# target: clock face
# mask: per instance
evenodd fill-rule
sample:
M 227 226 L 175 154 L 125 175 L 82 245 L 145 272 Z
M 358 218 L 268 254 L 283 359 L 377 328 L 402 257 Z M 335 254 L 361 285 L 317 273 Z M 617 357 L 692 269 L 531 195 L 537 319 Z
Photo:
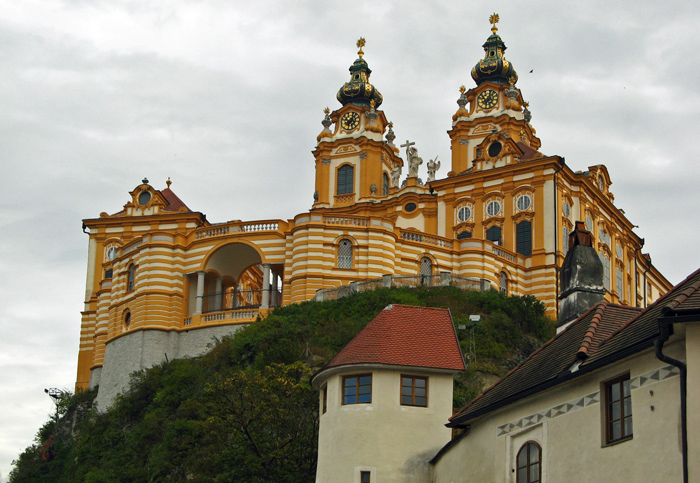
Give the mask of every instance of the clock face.
M 111 261 L 115 259 L 118 255 L 118 251 L 117 247 L 113 246 L 112 246 L 107 249 L 107 259 Z
M 351 131 L 355 129 L 359 126 L 360 118 L 359 114 L 356 112 L 347 112 L 341 119 L 341 127 L 347 131 Z
M 479 94 L 478 99 L 477 97 L 478 106 L 483 109 L 490 109 L 496 106 L 498 101 L 498 95 L 496 91 L 490 89 L 486 90 Z

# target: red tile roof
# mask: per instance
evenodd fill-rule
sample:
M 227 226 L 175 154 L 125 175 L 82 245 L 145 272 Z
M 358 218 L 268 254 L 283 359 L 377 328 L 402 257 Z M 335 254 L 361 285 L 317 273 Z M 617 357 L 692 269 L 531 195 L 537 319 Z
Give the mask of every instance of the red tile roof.
M 636 352 L 653 347 L 653 340 L 659 336 L 658 318 L 669 312 L 697 314 L 700 310 L 700 270 L 698 270 L 644 310 L 610 303 L 605 301 L 593 307 L 498 381 L 473 400 L 457 414 L 450 419 L 452 426 L 464 425 L 475 418 L 580 375 L 629 355 L 631 351 Z M 580 370 L 571 370 L 575 362 L 580 362 Z
M 454 328 L 449 310 L 445 309 L 397 305 L 388 306 L 381 312 L 347 345 L 341 350 L 323 370 L 338 366 L 370 363 L 457 370 L 464 370 L 465 368 L 458 340 Z
M 187 211 L 191 211 L 179 198 L 169 187 L 165 189 L 160 191 L 168 203 L 168 204 L 164 209 L 164 211 L 173 212 L 179 211 L 183 206 Z

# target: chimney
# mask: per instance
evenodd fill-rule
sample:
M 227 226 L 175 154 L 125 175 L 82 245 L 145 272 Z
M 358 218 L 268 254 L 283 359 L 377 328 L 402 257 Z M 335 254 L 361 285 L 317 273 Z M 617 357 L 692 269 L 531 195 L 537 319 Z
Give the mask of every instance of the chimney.
M 586 230 L 584 222 L 577 220 L 574 230 L 570 233 L 568 243 L 569 248 L 560 272 L 561 286 L 559 318 L 557 325 L 557 332 L 563 330 L 566 326 L 602 300 L 606 292 L 603 285 L 604 268 L 593 246 L 593 237 L 590 231 Z

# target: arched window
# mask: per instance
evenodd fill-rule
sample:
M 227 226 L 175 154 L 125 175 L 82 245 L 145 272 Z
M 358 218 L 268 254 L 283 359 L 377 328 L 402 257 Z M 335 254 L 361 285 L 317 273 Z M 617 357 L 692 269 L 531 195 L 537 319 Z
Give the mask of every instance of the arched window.
M 432 265 L 432 260 L 428 257 L 423 257 L 420 262 L 420 268 L 419 268 L 421 283 L 423 285 L 430 285 L 433 268 Z
M 128 327 L 130 325 L 131 321 L 131 314 L 129 310 L 127 310 L 124 314 L 124 323 L 125 327 Z
M 492 226 L 486 230 L 486 239 L 493 242 L 497 245 L 501 245 L 501 227 L 497 226 Z
M 516 251 L 520 254 L 526 256 L 531 256 L 532 252 L 532 243 L 531 222 L 527 220 L 524 220 L 516 225 Z
M 134 264 L 130 264 L 128 269 L 127 290 L 130 291 L 134 289 L 135 275 L 135 269 L 136 269 Z
M 505 272 L 501 272 L 499 278 L 499 290 L 506 295 L 508 294 L 508 280 L 507 275 Z
M 353 166 L 349 165 L 343 165 L 338 169 L 337 174 L 337 195 L 349 194 L 354 192 L 354 170 Z
M 383 173 L 382 192 L 383 196 L 387 196 L 389 193 L 389 177 L 387 173 Z
M 337 266 L 339 268 L 351 269 L 353 266 L 353 246 L 351 241 L 347 239 L 342 239 L 339 243 L 338 247 Z
M 541 448 L 537 443 L 530 441 L 522 446 L 518 453 L 516 464 L 517 483 L 537 483 L 541 482 Z

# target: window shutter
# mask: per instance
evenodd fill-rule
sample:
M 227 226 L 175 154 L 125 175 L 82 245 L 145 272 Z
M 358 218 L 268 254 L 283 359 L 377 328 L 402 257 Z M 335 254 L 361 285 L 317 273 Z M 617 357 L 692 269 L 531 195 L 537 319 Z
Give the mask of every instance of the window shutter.
M 531 256 L 532 252 L 531 221 L 524 220 L 517 224 L 516 229 L 516 251 L 520 254 L 526 256 Z

